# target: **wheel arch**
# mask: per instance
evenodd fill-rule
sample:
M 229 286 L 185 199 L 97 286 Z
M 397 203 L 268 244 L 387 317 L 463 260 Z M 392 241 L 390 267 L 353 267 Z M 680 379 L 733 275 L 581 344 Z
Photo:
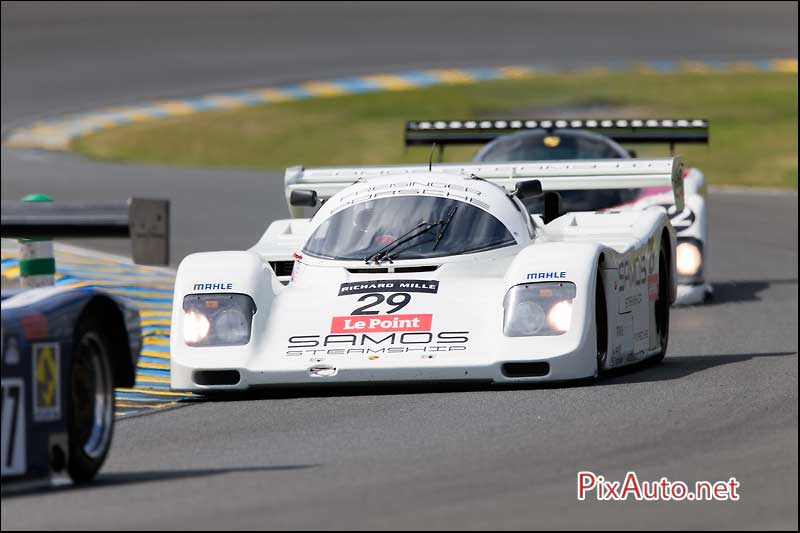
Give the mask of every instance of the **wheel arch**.
M 669 227 L 665 226 L 661 233 L 660 249 L 664 251 L 666 262 L 669 267 L 667 274 L 668 278 L 667 281 L 670 288 L 670 304 L 674 304 L 677 297 L 677 289 L 675 283 L 676 276 L 675 267 L 675 263 L 673 259 L 675 243 L 674 232 L 670 231 Z
M 111 344 L 111 359 L 114 387 L 132 387 L 135 383 L 135 361 L 138 355 L 132 353 L 128 328 L 122 311 L 117 303 L 109 296 L 97 294 L 88 301 L 81 311 L 75 323 L 74 337 L 83 321 L 96 320 Z

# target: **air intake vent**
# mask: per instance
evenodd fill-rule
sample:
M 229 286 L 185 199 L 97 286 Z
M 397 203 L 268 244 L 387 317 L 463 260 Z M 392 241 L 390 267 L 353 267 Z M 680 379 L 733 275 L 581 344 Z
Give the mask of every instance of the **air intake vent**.
M 388 268 L 347 268 L 348 272 L 358 274 L 371 274 L 384 273 L 388 273 Z
M 294 261 L 290 260 L 288 261 L 270 261 L 269 263 L 275 273 L 277 277 L 284 277 L 291 276 L 294 264 Z
M 215 386 L 226 385 L 230 386 L 238 384 L 240 380 L 240 373 L 236 370 L 219 370 L 217 371 L 198 371 L 194 372 L 194 380 L 197 385 L 204 386 Z
M 394 269 L 394 272 L 399 273 L 412 273 L 431 272 L 436 271 L 439 267 L 439 265 L 429 265 L 431 266 L 407 267 L 399 267 Z
M 348 272 L 357 274 L 394 273 L 420 273 L 436 271 L 440 265 L 431 265 L 427 266 L 407 267 L 359 268 L 347 268 Z
M 502 365 L 502 372 L 504 376 L 512 378 L 533 377 L 539 377 L 546 376 L 550 370 L 548 362 L 521 362 L 519 363 L 506 363 Z

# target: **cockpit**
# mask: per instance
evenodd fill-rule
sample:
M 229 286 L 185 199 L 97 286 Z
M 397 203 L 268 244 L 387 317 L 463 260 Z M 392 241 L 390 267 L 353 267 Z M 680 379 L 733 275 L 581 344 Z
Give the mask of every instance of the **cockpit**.
M 424 195 L 393 195 L 352 204 L 330 215 L 312 233 L 303 250 L 308 256 L 332 260 L 363 261 L 369 263 L 410 259 L 422 259 L 474 253 L 492 250 L 516 244 L 515 238 L 506 226 L 488 211 L 470 203 L 453 198 Z

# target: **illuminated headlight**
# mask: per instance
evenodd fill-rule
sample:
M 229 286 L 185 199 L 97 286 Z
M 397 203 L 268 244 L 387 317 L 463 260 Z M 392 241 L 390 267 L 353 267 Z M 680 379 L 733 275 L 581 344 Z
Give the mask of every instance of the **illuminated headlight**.
M 678 273 L 683 276 L 694 276 L 699 272 L 702 265 L 702 254 L 699 247 L 693 242 L 680 242 L 676 248 L 676 269 Z
M 255 304 L 250 296 L 242 294 L 193 294 L 184 297 L 183 308 L 183 333 L 186 344 L 190 346 L 230 346 L 247 344 L 250 340 L 251 332 L 252 318 L 256 311 Z
M 187 344 L 197 344 L 203 342 L 208 336 L 210 329 L 210 323 L 206 316 L 196 311 L 192 310 L 188 311 L 184 310 L 184 322 L 183 324 L 184 338 Z
M 504 335 L 510 337 L 539 336 L 549 336 L 560 335 L 569 330 L 572 319 L 572 303 L 575 297 L 576 291 L 575 284 L 568 282 L 542 282 L 517 285 L 509 290 L 504 300 Z

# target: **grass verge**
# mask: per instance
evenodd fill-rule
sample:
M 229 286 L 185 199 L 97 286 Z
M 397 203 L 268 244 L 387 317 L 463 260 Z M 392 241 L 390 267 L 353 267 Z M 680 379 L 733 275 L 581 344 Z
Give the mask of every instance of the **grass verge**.
M 427 162 L 429 148 L 404 149 L 402 137 L 406 119 L 471 118 L 519 116 L 535 118 L 568 118 L 573 116 L 648 117 L 686 117 L 711 119 L 711 146 L 679 146 L 677 152 L 685 156 L 688 162 L 703 169 L 710 184 L 796 188 L 798 183 L 798 76 L 791 73 L 734 72 L 730 73 L 596 73 L 543 75 L 527 79 L 334 97 L 209 112 L 109 129 L 74 141 L 72 148 L 92 158 L 107 161 L 159 163 L 168 165 L 276 169 L 297 164 L 314 165 L 417 163 Z M 448 147 L 445 161 L 469 161 L 478 147 Z M 666 147 L 636 148 L 640 155 L 667 155 Z

